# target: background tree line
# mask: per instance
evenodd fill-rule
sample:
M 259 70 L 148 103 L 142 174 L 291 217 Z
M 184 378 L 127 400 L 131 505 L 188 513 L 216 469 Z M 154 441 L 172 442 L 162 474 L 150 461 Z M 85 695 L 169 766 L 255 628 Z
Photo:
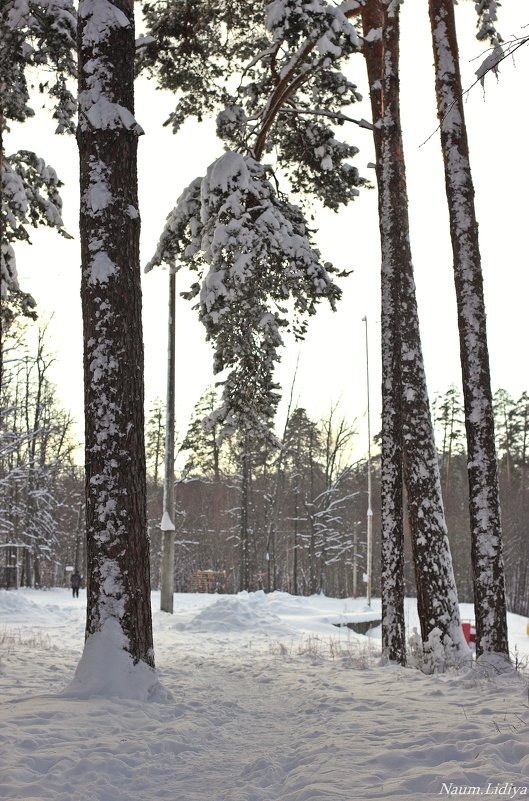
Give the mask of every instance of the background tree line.
M 201 568 L 228 572 L 228 591 L 260 588 L 302 594 L 322 592 L 339 598 L 365 594 L 366 548 L 367 470 L 366 457 L 357 458 L 358 444 L 355 428 L 333 407 L 324 419 L 314 422 L 303 407 L 294 408 L 274 447 L 269 440 L 246 442 L 238 435 L 219 443 L 217 427 L 203 422 L 219 402 L 215 388 L 209 388 L 197 404 L 188 431 L 179 443 L 181 469 L 176 482 L 177 544 L 175 559 L 175 590 L 190 591 L 192 573 Z M 74 457 L 79 447 L 73 432 L 71 415 L 59 405 L 49 373 L 54 361 L 41 328 L 33 347 L 22 345 L 22 335 L 13 333 L 6 343 L 4 382 L 1 401 L 3 427 L 0 437 L 0 523 L 2 582 L 7 583 L 5 568 L 17 564 L 21 586 L 61 584 L 66 578 L 65 567 L 77 564 L 84 573 L 83 474 Z M 520 614 L 529 614 L 527 575 L 529 559 L 526 524 L 529 501 L 529 393 L 524 391 L 517 400 L 501 388 L 494 395 L 496 441 L 503 512 L 508 608 Z M 452 386 L 434 399 L 433 407 L 442 491 L 460 601 L 473 601 L 469 537 L 467 465 L 462 398 L 459 389 Z M 162 400 L 152 402 L 146 425 L 147 475 L 152 587 L 159 588 L 165 412 Z M 373 461 L 374 534 L 373 593 L 380 594 L 380 458 L 376 454 Z M 406 558 L 406 594 L 416 594 L 411 559 Z M 18 552 L 5 547 L 10 542 L 23 546 Z M 406 549 L 409 558 L 412 544 L 406 530 Z
M 65 567 L 79 561 L 84 529 L 80 516 L 83 505 L 83 484 L 82 469 L 75 464 L 74 457 L 79 445 L 74 435 L 72 416 L 62 408 L 56 397 L 56 389 L 50 378 L 50 369 L 54 360 L 48 348 L 45 329 L 40 328 L 33 347 L 25 342 L 21 334 L 8 337 L 5 355 L 4 379 L 0 399 L 1 420 L 0 437 L 0 539 L 4 556 L 0 564 L 3 584 L 8 587 L 17 581 L 24 586 L 48 585 L 63 582 Z
M 215 428 L 207 429 L 202 421 L 215 405 L 215 392 L 211 388 L 197 404 L 194 419 L 180 446 L 186 464 L 176 484 L 178 531 L 175 570 L 177 590 L 188 591 L 192 572 L 197 569 L 227 570 L 230 576 L 230 590 L 264 587 L 302 594 L 321 591 L 338 596 L 365 595 L 367 480 L 367 460 L 352 455 L 359 448 L 354 428 L 332 409 L 324 420 L 312 421 L 303 408 L 296 408 L 291 414 L 276 449 L 257 445 L 247 453 L 250 464 L 247 489 L 243 492 L 243 447 L 240 440 L 217 445 Z M 526 577 L 529 554 L 526 532 L 528 495 L 529 395 L 525 391 L 517 401 L 501 388 L 494 395 L 495 426 L 504 527 L 507 592 L 510 610 L 529 615 Z M 468 503 L 467 455 L 465 446 L 462 392 L 453 385 L 434 399 L 433 409 L 444 505 L 459 597 L 464 602 L 473 602 Z M 160 468 L 163 458 L 163 405 L 159 401 L 152 409 L 147 422 L 148 464 L 148 505 L 152 544 L 153 586 L 157 586 L 159 567 L 159 535 L 155 533 L 161 514 Z M 374 531 L 373 592 L 380 593 L 380 458 L 376 455 L 373 462 Z M 412 596 L 416 593 L 409 530 L 406 525 L 406 594 Z M 241 585 L 241 538 L 249 537 L 250 587 Z M 241 498 L 248 493 L 247 532 L 242 528 Z

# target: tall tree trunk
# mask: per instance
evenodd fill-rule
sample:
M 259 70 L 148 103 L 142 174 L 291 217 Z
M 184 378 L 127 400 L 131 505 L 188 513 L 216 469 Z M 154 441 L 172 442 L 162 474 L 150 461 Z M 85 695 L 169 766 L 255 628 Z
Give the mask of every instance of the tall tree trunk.
M 299 528 L 299 523 L 298 519 L 300 511 L 299 494 L 299 487 L 297 482 L 294 492 L 294 521 L 293 544 L 293 562 L 292 585 L 292 595 L 298 595 L 298 566 Z M 296 476 L 296 482 L 300 481 Z
M 389 214 L 392 219 L 392 256 L 400 266 L 401 279 L 400 284 L 401 388 L 403 439 L 403 464 L 416 576 L 418 607 L 422 638 L 426 642 L 434 628 L 439 630 L 449 651 L 451 642 L 461 653 L 467 650 L 461 626 L 459 609 L 442 499 L 438 460 L 430 411 L 422 351 L 409 232 L 408 204 L 400 114 L 399 83 L 399 9 L 388 0 L 384 0 L 386 8 L 385 40 L 384 121 L 383 132 L 387 132 L 387 159 L 385 163 L 395 202 L 390 205 Z
M 314 453 L 314 431 L 311 429 L 309 437 L 309 462 L 310 484 L 310 509 L 308 508 L 309 504 L 305 503 L 307 516 L 310 527 L 309 552 L 309 589 L 310 595 L 316 594 L 317 588 L 316 561 L 316 536 L 313 513 L 314 509 L 315 486 Z
M 429 0 L 429 5 L 436 74 L 436 90 L 445 173 L 446 192 L 449 210 L 458 318 L 468 452 L 468 474 L 476 619 L 477 655 L 486 652 L 496 652 L 508 655 L 508 648 L 502 537 L 492 398 L 488 355 L 485 306 L 477 223 L 474 204 L 474 190 L 470 168 L 468 143 L 465 123 L 453 0 Z
M 153 480 L 155 493 L 157 494 L 158 488 L 159 473 L 161 456 L 162 430 L 163 431 L 161 410 L 158 408 L 156 412 L 156 422 L 157 426 L 156 431 L 154 461 L 154 471 Z
M 524 405 L 523 408 L 523 426 L 521 462 L 521 483 L 520 487 L 521 499 L 521 508 L 523 514 L 525 507 L 526 484 L 527 464 L 527 451 L 529 427 L 528 425 L 529 421 L 529 416 L 528 414 L 529 408 L 525 400 L 525 392 L 522 396 Z
M 82 566 L 80 562 L 81 546 L 81 537 L 83 518 L 83 505 L 82 502 L 79 506 L 75 544 L 74 561 L 74 572 L 79 572 L 82 570 Z
M 276 544 L 279 515 L 280 492 L 282 475 L 284 463 L 284 455 L 285 441 L 291 416 L 295 383 L 297 375 L 297 366 L 293 377 L 281 443 L 282 442 L 277 459 L 274 475 L 273 492 L 270 494 L 267 512 L 269 516 L 266 551 L 267 553 L 267 587 L 268 591 L 275 591 L 277 587 L 277 575 Z M 287 583 L 288 581 L 288 569 L 287 571 Z
M 29 547 L 24 549 L 23 569 L 22 586 L 31 587 L 32 585 L 31 555 Z
M 3 253 L 5 234 L 5 228 L 2 214 L 0 214 L 0 394 L 3 387 L 3 374 L 4 356 L 3 352 L 4 346 L 4 316 L 5 312 L 4 305 L 7 293 L 7 288 L 3 274 L 2 275 L 4 258 Z M 5 123 L 3 109 L 0 105 L 0 209 L 2 208 L 4 191 L 3 186 L 3 162 L 4 158 L 3 139 L 3 134 Z
M 386 211 L 392 202 L 390 185 L 383 163 L 391 156 L 382 127 L 383 113 L 384 48 L 382 36 L 376 37 L 364 47 L 370 91 L 379 193 L 379 217 L 382 253 L 381 283 L 382 383 L 381 519 L 381 585 L 382 607 L 382 644 L 383 658 L 402 664 L 406 661 L 405 623 L 404 612 L 402 474 L 402 438 L 400 364 L 400 337 L 398 321 L 400 273 L 398 264 L 392 259 L 391 222 Z M 369 4 L 362 13 L 363 34 L 366 38 L 371 31 L 383 31 L 384 13 L 381 2 Z
M 40 589 L 42 585 L 41 573 L 40 556 L 40 550 L 38 544 L 35 547 L 35 552 L 33 558 L 33 566 L 34 582 L 33 586 L 38 589 Z
M 133 87 L 135 46 L 133 0 L 80 0 L 78 29 L 80 118 L 78 130 L 81 190 L 80 224 L 82 269 L 81 293 L 84 335 L 86 506 L 88 576 L 87 639 L 109 626 L 108 631 L 119 631 L 120 646 L 137 662 L 154 665 L 150 600 L 149 551 L 146 521 L 146 475 L 144 445 L 144 403 L 139 250 L 140 223 L 137 194 L 137 142 L 141 129 L 135 121 Z
M 455 415 L 455 402 L 453 401 L 451 406 L 450 421 L 450 430 L 446 463 L 445 486 L 445 491 L 446 497 L 448 497 L 450 484 L 452 459 L 452 452 L 454 435 Z
M 220 481 L 220 448 L 217 442 L 216 436 L 213 436 L 212 440 L 213 462 L 213 469 L 214 481 L 219 484 Z
M 240 527 L 240 564 L 239 591 L 250 591 L 250 577 L 249 560 L 250 556 L 249 545 L 249 505 L 250 483 L 250 474 L 249 437 L 245 433 L 244 438 L 242 461 L 241 494 Z
M 427 390 L 421 344 L 409 232 L 407 189 L 400 117 L 399 76 L 399 7 L 389 0 L 381 0 L 383 13 L 383 75 L 380 108 L 382 125 L 375 133 L 378 161 L 377 177 L 379 182 L 383 275 L 387 276 L 387 283 L 383 282 L 383 318 L 389 317 L 383 330 L 383 344 L 390 347 L 397 337 L 400 341 L 399 361 L 391 380 L 400 383 L 400 418 L 402 429 L 402 452 L 404 481 L 406 486 L 416 577 L 419 615 L 423 640 L 427 642 L 434 627 L 439 630 L 447 649 L 447 658 L 453 643 L 457 651 L 466 652 L 462 630 L 441 494 L 440 476 Z M 400 569 L 397 562 L 400 556 L 397 543 L 389 552 L 396 571 Z M 388 371 L 397 358 L 386 355 Z M 393 475 L 395 499 L 397 478 Z M 384 372 L 383 381 L 389 381 L 389 375 Z M 394 592 L 401 592 L 402 588 L 395 587 Z M 395 404 L 393 414 L 399 414 Z M 393 431 L 398 433 L 398 422 Z

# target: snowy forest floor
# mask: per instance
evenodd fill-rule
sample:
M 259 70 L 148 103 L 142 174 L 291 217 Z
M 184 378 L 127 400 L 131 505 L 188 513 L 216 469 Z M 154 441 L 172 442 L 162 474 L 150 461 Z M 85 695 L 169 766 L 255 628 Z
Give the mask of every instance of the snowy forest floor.
M 165 703 L 98 696 L 87 699 L 60 696 L 60 692 L 71 681 L 82 650 L 86 594 L 75 601 L 65 589 L 0 593 L 0 797 L 6 801 L 308 801 L 420 801 L 435 796 L 468 794 L 467 788 L 479 788 L 481 795 L 514 798 L 529 795 L 529 696 L 525 672 L 486 677 L 469 668 L 429 677 L 418 670 L 378 666 L 380 632 L 367 637 L 331 625 L 364 608 L 365 600 L 338 600 L 321 597 L 297 598 L 282 593 L 229 596 L 176 595 L 174 616 L 159 612 L 159 594 L 153 593 L 156 656 L 161 682 L 173 696 Z M 509 615 L 510 645 L 523 663 L 529 656 L 525 618 Z M 410 600 L 407 613 L 410 630 L 417 625 L 415 606 Z M 462 605 L 463 618 L 471 618 L 471 606 Z

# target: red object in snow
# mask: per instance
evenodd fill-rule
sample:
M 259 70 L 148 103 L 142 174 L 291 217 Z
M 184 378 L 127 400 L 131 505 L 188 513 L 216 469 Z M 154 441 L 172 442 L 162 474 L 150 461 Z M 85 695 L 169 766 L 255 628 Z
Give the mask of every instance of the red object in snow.
M 464 621 L 462 624 L 462 628 L 465 639 L 468 645 L 476 645 L 476 632 L 475 623 L 468 621 Z

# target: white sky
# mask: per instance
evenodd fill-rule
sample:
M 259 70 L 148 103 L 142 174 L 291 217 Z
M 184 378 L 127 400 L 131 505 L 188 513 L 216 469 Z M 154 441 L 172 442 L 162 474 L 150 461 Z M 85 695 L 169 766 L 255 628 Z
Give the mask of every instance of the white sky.
M 489 76 L 485 98 L 481 87 L 475 86 L 467 97 L 466 109 L 485 283 L 493 388 L 503 387 L 516 396 L 529 387 L 529 378 L 525 350 L 528 289 L 526 224 L 529 170 L 526 152 L 528 114 L 526 104 L 529 46 L 519 49 L 515 61 L 503 62 L 500 82 Z M 340 402 L 340 413 L 359 424 L 359 443 L 366 439 L 366 410 L 364 314 L 369 322 L 373 433 L 378 432 L 380 405 L 379 248 L 376 193 L 373 189 L 341 212 L 317 212 L 318 242 L 323 257 L 340 267 L 354 268 L 354 274 L 342 282 L 344 297 L 336 314 L 323 306 L 311 321 L 305 343 L 289 342 L 277 376 L 288 396 L 296 359 L 300 356 L 296 396 L 314 418 L 325 415 L 332 403 Z M 407 0 L 402 9 L 402 106 L 410 205 L 411 232 L 424 353 L 431 397 L 460 381 L 459 352 L 448 221 L 438 133 L 421 145 L 437 128 L 429 21 L 424 0 Z M 77 152 L 75 139 L 52 136 L 54 124 L 42 114 L 33 122 L 15 127 L 6 139 L 6 152 L 21 148 L 34 149 L 55 167 L 64 182 L 64 222 L 74 241 L 66 241 L 50 230 L 34 232 L 32 245 L 16 249 L 21 286 L 35 295 L 42 319 L 54 314 L 50 329 L 57 358 L 54 375 L 61 399 L 80 421 L 78 431 L 82 437 L 82 329 L 79 292 L 80 282 L 78 228 Z M 173 104 L 172 96 L 155 91 L 153 83 L 140 81 L 137 88 L 136 117 L 147 133 L 140 140 L 139 165 L 142 265 L 151 257 L 166 216 L 183 188 L 220 154 L 223 146 L 215 140 L 213 123 L 190 124 L 176 137 L 162 126 Z M 195 402 L 212 380 L 210 347 L 205 343 L 203 330 L 187 300 L 177 299 L 177 427 L 184 432 Z M 159 270 L 143 277 L 146 400 L 165 395 L 166 315 L 167 272 Z M 472 2 L 456 7 L 464 87 L 471 86 L 484 49 L 474 38 L 476 18 Z M 502 7 L 499 26 L 504 38 L 523 35 L 529 22 L 525 0 L 511 0 Z M 355 163 L 364 175 L 376 176 L 365 165 L 374 160 L 371 133 L 351 125 L 337 131 L 361 149 Z M 351 73 L 366 100 L 354 108 L 353 116 L 370 118 L 365 72 L 361 57 L 354 59 Z M 188 278 L 179 276 L 179 289 L 187 288 Z

